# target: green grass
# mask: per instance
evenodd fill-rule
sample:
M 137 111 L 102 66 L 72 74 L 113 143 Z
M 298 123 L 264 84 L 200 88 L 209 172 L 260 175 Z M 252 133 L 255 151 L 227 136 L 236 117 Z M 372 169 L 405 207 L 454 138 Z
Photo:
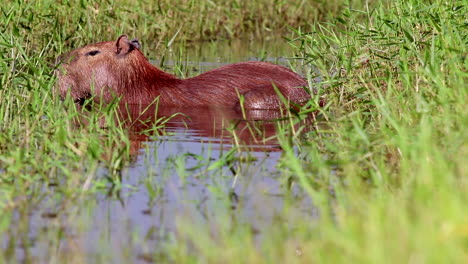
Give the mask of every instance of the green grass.
M 29 247 L 36 241 L 48 241 L 52 250 L 44 253 L 49 263 L 73 259 L 77 262 L 106 262 L 117 259 L 132 260 L 135 253 L 131 249 L 138 245 L 154 261 L 185 263 L 414 263 L 468 263 L 468 140 L 467 7 L 465 1 L 372 1 L 367 5 L 358 1 L 351 4 L 338 1 L 273 1 L 234 1 L 160 1 L 159 6 L 149 1 L 131 5 L 123 1 L 93 2 L 73 1 L 56 4 L 52 1 L 8 1 L 1 6 L 0 48 L 0 232 L 7 241 L 0 249 L 0 262 L 15 262 L 21 254 L 27 262 L 35 262 Z M 311 84 L 327 102 L 313 130 L 302 133 L 291 133 L 292 126 L 285 122 L 280 126 L 278 138 L 284 151 L 276 166 L 286 186 L 297 187 L 311 197 L 318 211 L 316 219 L 294 216 L 295 195 L 285 197 L 284 214 L 276 219 L 258 235 L 247 225 L 232 220 L 228 199 L 216 185 L 210 190 L 227 204 L 210 216 L 210 225 L 192 218 L 178 218 L 177 233 L 155 248 L 143 238 L 128 237 L 130 245 L 126 251 L 116 252 L 102 241 L 102 255 L 91 255 L 79 246 L 65 252 L 60 250 L 61 241 L 74 241 L 69 229 L 86 233 L 97 195 L 123 189 L 120 172 L 132 162 L 131 147 L 125 128 L 114 125 L 113 115 L 114 105 L 104 106 L 101 111 L 82 117 L 70 101 L 60 102 L 51 93 L 55 80 L 51 69 L 55 57 L 64 51 L 92 41 L 112 39 L 122 32 L 159 44 L 145 46 L 146 52 L 164 52 L 173 37 L 184 41 L 268 35 L 272 32 L 285 32 L 288 24 L 296 34 L 291 43 L 310 69 L 309 78 L 320 77 L 320 82 Z M 218 161 L 199 159 L 200 170 L 221 178 L 227 176 L 226 170 L 245 154 L 235 151 L 222 154 Z M 34 242 L 29 235 L 34 228 L 29 216 L 36 211 L 58 213 L 59 217 L 51 217 L 49 230 L 39 230 Z M 185 178 L 194 172 L 186 169 L 185 157 L 175 157 L 168 167 Z M 157 197 L 162 191 L 151 176 L 144 182 L 150 196 Z M 309 103 L 310 110 L 317 110 L 318 96 Z M 77 118 L 86 118 L 88 126 L 76 126 Z M 18 243 L 25 250 L 17 253 Z M 245 177 L 240 169 L 236 177 Z M 238 163 L 241 170 L 247 163 Z

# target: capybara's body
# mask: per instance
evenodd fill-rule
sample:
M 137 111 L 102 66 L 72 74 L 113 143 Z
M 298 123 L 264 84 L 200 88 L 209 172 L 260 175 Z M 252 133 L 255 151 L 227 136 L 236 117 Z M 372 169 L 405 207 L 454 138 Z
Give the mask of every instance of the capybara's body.
M 196 77 L 185 79 L 180 79 L 153 66 L 140 51 L 138 40 L 129 41 L 124 34 L 115 42 L 111 41 L 93 44 L 77 49 L 67 54 L 62 64 L 62 68 L 59 72 L 58 92 L 63 99 L 68 93 L 77 101 L 92 97 L 96 100 L 110 101 L 115 97 L 121 97 L 121 102 L 132 104 L 144 104 L 151 103 L 159 97 L 159 106 L 172 106 L 195 107 L 210 106 L 231 108 L 240 106 L 242 96 L 242 106 L 246 109 L 277 109 L 281 107 L 282 101 L 280 97 L 299 104 L 306 102 L 311 96 L 306 92 L 307 83 L 303 77 L 284 67 L 266 62 L 244 62 L 227 65 L 204 73 Z

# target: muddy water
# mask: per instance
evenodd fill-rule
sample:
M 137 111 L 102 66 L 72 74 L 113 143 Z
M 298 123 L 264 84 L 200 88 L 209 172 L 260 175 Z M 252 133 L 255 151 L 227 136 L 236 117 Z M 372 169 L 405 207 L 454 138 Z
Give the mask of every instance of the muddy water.
M 17 243 L 18 248 L 14 250 L 19 259 L 43 262 L 59 252 L 75 252 L 70 254 L 84 257 L 83 261 L 93 263 L 99 260 L 110 263 L 145 262 L 152 261 L 151 256 L 162 250 L 165 243 L 174 244 L 183 228 L 200 226 L 207 227 L 215 235 L 220 226 L 229 225 L 249 228 L 256 239 L 261 240 L 262 233 L 278 221 L 292 221 L 297 218 L 314 217 L 316 212 L 309 198 L 298 188 L 289 188 L 289 184 L 278 166 L 278 161 L 282 154 L 278 142 L 274 138 L 277 121 L 248 122 L 242 121 L 231 113 L 217 110 L 205 111 L 193 109 L 172 109 L 169 113 L 182 112 L 190 118 L 175 118 L 166 124 L 163 135 L 157 133 L 140 137 L 137 131 L 145 128 L 137 127 L 131 136 L 133 161 L 120 172 L 121 186 L 116 192 L 112 188 L 90 200 L 86 199 L 78 205 L 69 206 L 67 215 L 57 218 L 52 215 L 31 213 L 29 233 L 21 239 L 31 241 L 27 246 L 13 238 L 19 234 L 13 231 L 4 242 L 4 249 Z M 229 41 L 192 45 L 184 51 L 181 58 L 177 46 L 164 55 L 164 61 L 155 56 L 153 62 L 178 75 L 192 76 L 228 63 L 251 60 L 265 60 L 285 65 L 300 65 L 286 58 L 293 57 L 292 49 L 284 40 L 272 39 L 265 41 Z M 59 233 L 61 237 L 58 244 L 48 243 L 47 236 Z M 275 115 L 271 113 L 258 113 L 269 119 L 274 119 Z M 232 145 L 243 145 L 242 151 L 233 151 Z M 105 177 L 109 173 L 102 168 L 97 177 Z M 217 162 L 230 157 L 235 157 L 229 162 Z M 181 68 L 176 66 L 180 60 L 184 61 Z M 262 131 L 259 135 L 250 131 Z

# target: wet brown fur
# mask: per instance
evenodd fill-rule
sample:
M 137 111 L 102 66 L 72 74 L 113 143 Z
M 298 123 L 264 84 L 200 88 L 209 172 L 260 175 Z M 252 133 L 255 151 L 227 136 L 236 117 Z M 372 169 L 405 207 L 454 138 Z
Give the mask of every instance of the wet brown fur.
M 151 103 L 159 96 L 159 106 L 180 106 L 189 107 L 212 106 L 232 108 L 239 106 L 239 94 L 245 98 L 243 106 L 247 109 L 280 109 L 281 102 L 274 88 L 275 85 L 281 94 L 286 98 L 295 103 L 303 103 L 311 97 L 306 91 L 307 83 L 301 76 L 284 67 L 266 62 L 244 62 L 227 65 L 204 73 L 196 77 L 185 79 L 180 79 L 153 66 L 141 52 L 137 41 L 131 41 L 123 34 L 117 41 L 113 41 L 91 44 L 73 51 L 66 55 L 58 73 L 58 93 L 63 98 L 69 93 L 76 101 L 92 96 L 97 100 L 109 101 L 116 96 L 122 96 L 121 102 L 132 104 L 144 104 Z

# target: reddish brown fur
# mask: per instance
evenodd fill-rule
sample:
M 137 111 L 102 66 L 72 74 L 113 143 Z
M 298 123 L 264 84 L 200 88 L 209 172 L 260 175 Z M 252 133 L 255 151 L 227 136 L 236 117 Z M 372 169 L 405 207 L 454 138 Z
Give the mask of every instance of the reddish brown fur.
M 102 99 L 107 102 L 116 96 L 122 96 L 122 102 L 133 104 L 145 104 L 153 102 L 159 96 L 159 106 L 213 106 L 233 108 L 239 106 L 239 94 L 245 98 L 244 105 L 245 109 L 279 109 L 281 103 L 272 83 L 276 86 L 284 97 L 296 103 L 303 103 L 311 97 L 306 91 L 307 83 L 301 76 L 284 67 L 266 62 L 245 62 L 228 65 L 206 72 L 198 76 L 187 79 L 179 79 L 153 66 L 141 52 L 137 41 L 129 41 L 124 34 L 115 42 L 111 41 L 93 44 L 74 50 L 66 56 L 67 60 L 62 65 L 62 69 L 58 74 L 59 78 L 58 89 L 59 94 L 63 98 L 69 93 L 76 101 L 91 96 L 95 96 L 95 100 Z M 94 50 L 100 53 L 91 55 Z

